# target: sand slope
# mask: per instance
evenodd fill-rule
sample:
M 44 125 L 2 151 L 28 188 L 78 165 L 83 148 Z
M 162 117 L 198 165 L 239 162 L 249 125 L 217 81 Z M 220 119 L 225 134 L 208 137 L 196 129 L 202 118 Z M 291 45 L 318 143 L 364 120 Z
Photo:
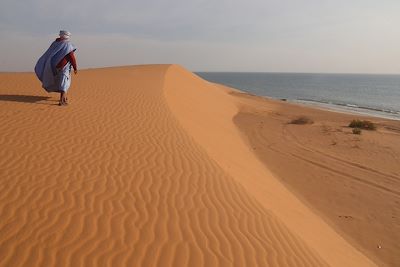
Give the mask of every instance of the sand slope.
M 245 144 L 233 130 L 232 116 L 237 108 L 224 97 L 229 95 L 177 66 L 154 65 L 90 70 L 82 71 L 74 77 L 70 95 L 70 107 L 57 107 L 56 95 L 50 97 L 40 87 L 33 74 L 0 74 L 0 266 L 326 266 L 373 266 L 371 262 L 337 235 L 277 182 L 265 168 L 258 174 L 248 170 L 251 175 L 262 175 L 266 183 L 250 185 L 254 179 L 245 180 L 246 166 L 263 166 L 253 154 L 237 169 L 230 170 L 222 156 L 242 151 Z M 206 132 L 216 140 L 211 143 L 202 137 L 204 130 L 197 133 L 192 126 L 185 123 L 191 111 L 188 107 L 199 107 L 199 97 L 208 89 L 203 99 L 214 103 L 202 103 L 204 114 L 195 109 L 192 118 L 199 123 L 218 117 L 222 127 L 215 127 L 213 119 Z M 227 150 L 222 146 L 211 150 L 210 146 L 225 138 L 240 142 L 237 149 Z M 312 237 L 309 231 L 298 232 L 307 219 L 322 231 Z M 269 185 L 279 189 L 274 195 L 275 199 L 259 197 Z M 209 114 L 208 105 L 214 109 L 220 99 L 220 112 Z M 189 90 L 184 99 L 178 99 L 184 90 Z M 298 223 L 284 220 L 303 217 Z M 293 207 L 287 211 L 277 212 L 280 208 Z M 261 186 L 262 190 L 256 191 L 253 186 Z M 274 202 L 284 201 L 280 206 Z
M 321 215 L 353 244 L 378 262 L 380 266 L 400 266 L 400 122 L 378 118 L 364 118 L 358 115 L 352 115 L 313 109 L 306 107 L 247 95 L 240 93 L 232 93 L 241 104 L 241 112 L 235 116 L 234 121 L 245 134 L 248 141 L 256 154 L 281 181 Z M 365 119 L 373 121 L 377 126 L 377 131 L 363 131 L 361 135 L 353 135 L 348 125 L 352 119 Z M 300 115 L 305 116 L 314 120 L 313 124 L 301 125 L 289 124 L 290 121 Z
M 289 229 L 297 234 L 311 247 L 317 250 L 324 260 L 335 266 L 369 266 L 373 264 L 350 245 L 318 216 L 317 216 L 282 185 L 257 157 L 252 147 L 243 142 L 243 136 L 234 123 L 234 118 L 242 109 L 242 102 L 231 94 L 232 89 L 206 82 L 194 75 L 188 75 L 186 71 L 174 65 L 171 72 L 166 76 L 165 88 L 166 96 L 172 110 L 183 126 L 220 166 L 247 190 L 265 208 L 273 212 Z M 281 160 L 280 164 L 289 170 L 292 166 Z

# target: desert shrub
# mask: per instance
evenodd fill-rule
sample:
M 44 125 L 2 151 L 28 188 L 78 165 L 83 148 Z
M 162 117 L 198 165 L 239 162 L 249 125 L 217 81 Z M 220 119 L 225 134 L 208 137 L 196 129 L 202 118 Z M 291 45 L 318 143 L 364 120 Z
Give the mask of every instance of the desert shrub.
M 353 128 L 352 131 L 353 135 L 354 134 L 360 135 L 362 131 L 361 130 L 360 128 Z
M 356 128 L 368 130 L 375 130 L 376 128 L 375 124 L 373 122 L 365 120 L 352 120 L 349 125 L 349 127 L 354 128 Z
M 290 124 L 299 124 L 297 125 L 312 124 L 313 122 L 313 120 L 305 116 L 300 116 L 290 121 Z

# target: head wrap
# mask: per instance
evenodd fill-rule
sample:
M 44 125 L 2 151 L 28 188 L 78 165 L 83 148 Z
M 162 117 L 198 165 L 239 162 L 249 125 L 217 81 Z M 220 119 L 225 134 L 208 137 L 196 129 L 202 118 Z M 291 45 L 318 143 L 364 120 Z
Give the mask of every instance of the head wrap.
M 71 35 L 71 33 L 67 31 L 63 30 L 60 30 L 59 36 L 62 38 L 67 39 L 69 39 Z

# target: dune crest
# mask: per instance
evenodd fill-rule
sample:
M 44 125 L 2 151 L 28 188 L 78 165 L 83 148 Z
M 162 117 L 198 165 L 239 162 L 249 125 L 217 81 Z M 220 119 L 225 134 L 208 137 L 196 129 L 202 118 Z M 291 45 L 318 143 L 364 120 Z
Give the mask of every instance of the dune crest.
M 277 182 L 246 148 L 230 117 L 238 111 L 228 94 L 176 65 L 149 65 L 85 70 L 74 76 L 70 94 L 70 106 L 58 108 L 56 97 L 47 98 L 33 74 L 0 74 L 0 199 L 0 266 L 329 266 L 373 266 L 371 262 L 336 235 Z M 322 236 L 309 233 L 312 227 Z

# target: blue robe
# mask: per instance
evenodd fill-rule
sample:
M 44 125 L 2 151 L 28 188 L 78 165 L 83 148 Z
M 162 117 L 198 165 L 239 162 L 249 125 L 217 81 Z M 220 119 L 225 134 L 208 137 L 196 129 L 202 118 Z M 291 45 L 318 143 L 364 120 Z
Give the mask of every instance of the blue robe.
M 71 81 L 71 65 L 69 62 L 61 69 L 57 69 L 56 66 L 63 58 L 71 52 L 76 50 L 76 47 L 72 43 L 67 40 L 60 41 L 54 41 L 48 49 L 39 59 L 35 66 L 35 72 L 38 78 L 42 83 L 42 87 L 48 92 L 65 92 L 69 89 Z

